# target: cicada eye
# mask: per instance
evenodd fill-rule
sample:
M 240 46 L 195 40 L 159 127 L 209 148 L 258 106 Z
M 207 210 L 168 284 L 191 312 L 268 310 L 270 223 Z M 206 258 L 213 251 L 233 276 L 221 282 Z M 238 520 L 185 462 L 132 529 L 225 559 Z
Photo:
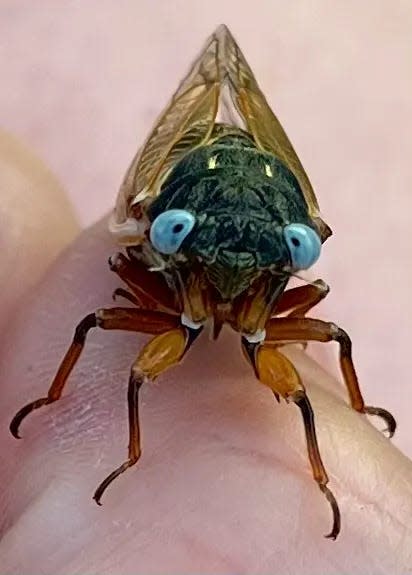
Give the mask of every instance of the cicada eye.
M 319 257 L 321 248 L 321 241 L 319 237 L 313 229 L 303 224 L 294 223 L 286 226 L 283 231 L 284 235 L 291 257 L 292 265 L 294 269 L 299 270 L 307 269 L 316 262 Z
M 159 252 L 167 255 L 176 253 L 179 249 L 182 243 L 194 227 L 195 219 L 191 213 L 185 210 L 177 209 L 172 209 L 162 213 L 156 217 L 151 226 L 150 231 L 150 239 L 152 244 Z

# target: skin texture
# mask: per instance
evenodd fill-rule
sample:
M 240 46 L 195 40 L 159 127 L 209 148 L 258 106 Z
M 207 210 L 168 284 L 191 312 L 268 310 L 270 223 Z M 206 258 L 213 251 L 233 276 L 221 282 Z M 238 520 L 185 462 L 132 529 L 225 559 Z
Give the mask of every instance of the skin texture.
M 332 526 L 329 507 L 310 476 L 300 418 L 296 406 L 275 403 L 271 394 L 256 382 L 240 353 L 237 337 L 226 331 L 214 345 L 203 335 L 182 365 L 142 392 L 143 455 L 138 468 L 128 472 L 107 491 L 100 510 L 91 499 L 95 486 L 126 457 L 127 435 L 126 389 L 129 367 L 146 338 L 130 334 L 94 332 L 61 402 L 38 412 L 24 423 L 20 443 L 7 434 L 10 418 L 23 403 L 44 394 L 80 317 L 98 307 L 111 304 L 110 292 L 119 285 L 105 263 L 114 249 L 103 222 L 86 231 L 44 275 L 47 266 L 75 234 L 75 228 L 59 239 L 59 232 L 72 217 L 56 183 L 22 186 L 17 203 L 3 177 L 23 161 L 9 143 L 2 151 L 1 188 L 1 249 L 0 374 L 1 573 L 8 573 L 269 573 L 408 573 L 412 566 L 411 548 L 412 474 L 410 461 L 359 415 L 348 409 L 343 387 L 298 349 L 288 351 L 303 375 L 315 412 L 322 456 L 342 512 L 342 533 L 335 543 L 322 539 Z M 2 123 L 38 150 L 63 181 L 83 223 L 88 225 L 113 205 L 115 192 L 128 162 L 204 39 L 221 20 L 230 26 L 297 149 L 315 187 L 325 215 L 335 234 L 327 243 L 314 274 L 332 285 L 332 292 L 314 315 L 341 323 L 353 337 L 356 363 L 366 401 L 392 410 L 400 426 L 393 443 L 412 455 L 410 412 L 410 226 L 412 173 L 410 160 L 412 107 L 410 95 L 411 11 L 408 3 L 263 2 L 253 11 L 232 1 L 134 3 L 91 0 L 87 3 L 62 3 L 4 0 L 1 7 L 2 48 L 0 55 L 4 88 L 0 93 Z M 335 348 L 310 345 L 307 350 L 337 375 Z M 26 169 L 25 182 L 33 182 L 35 170 Z M 19 237 L 13 235 L 13 221 L 18 221 Z

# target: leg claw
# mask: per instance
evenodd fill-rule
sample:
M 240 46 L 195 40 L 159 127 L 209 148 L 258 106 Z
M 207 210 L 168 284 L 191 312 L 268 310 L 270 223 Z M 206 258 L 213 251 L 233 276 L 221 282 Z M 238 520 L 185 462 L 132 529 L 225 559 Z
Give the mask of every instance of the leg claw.
M 324 537 L 328 539 L 336 540 L 336 539 L 340 532 L 341 526 L 341 520 L 340 511 L 336 500 L 333 494 L 326 485 L 319 484 L 321 490 L 324 494 L 331 506 L 333 514 L 333 524 L 331 532 Z
M 365 406 L 363 413 L 370 415 L 376 415 L 382 418 L 386 422 L 386 427 L 382 432 L 388 432 L 388 438 L 392 438 L 396 430 L 397 425 L 395 419 L 392 414 L 388 411 L 382 408 L 375 407 L 369 406 Z

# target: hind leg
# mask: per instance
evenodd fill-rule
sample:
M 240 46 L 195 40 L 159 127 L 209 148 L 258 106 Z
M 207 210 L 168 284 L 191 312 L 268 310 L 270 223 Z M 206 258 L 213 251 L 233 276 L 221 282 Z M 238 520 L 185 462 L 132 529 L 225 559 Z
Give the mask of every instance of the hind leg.
M 23 419 L 34 410 L 56 401 L 61 397 L 64 387 L 71 372 L 78 360 L 83 350 L 88 332 L 93 328 L 123 330 L 154 334 L 165 332 L 180 324 L 178 317 L 166 313 L 125 308 L 113 308 L 111 309 L 101 309 L 86 316 L 76 327 L 73 340 L 60 365 L 46 396 L 29 403 L 19 410 L 12 420 L 10 430 L 14 437 L 19 438 L 19 427 Z
M 266 341 L 275 344 L 282 342 L 305 341 L 315 341 L 324 342 L 335 341 L 339 344 L 341 369 L 344 381 L 347 388 L 352 408 L 361 413 L 380 416 L 386 423 L 389 437 L 392 437 L 396 429 L 396 422 L 391 413 L 382 408 L 365 405 L 352 359 L 352 345 L 351 340 L 345 331 L 332 323 L 310 318 L 278 318 L 269 320 L 266 326 Z

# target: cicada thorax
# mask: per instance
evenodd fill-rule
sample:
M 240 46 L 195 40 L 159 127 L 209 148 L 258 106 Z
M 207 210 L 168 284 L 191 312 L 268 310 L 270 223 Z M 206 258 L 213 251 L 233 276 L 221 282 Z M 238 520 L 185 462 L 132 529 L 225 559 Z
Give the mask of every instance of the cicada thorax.
M 214 317 L 217 323 L 227 322 L 240 332 L 253 333 L 264 326 L 276 301 L 286 286 L 288 274 L 283 270 L 289 262 L 289 253 L 282 236 L 284 225 L 296 221 L 313 225 L 308 214 L 306 202 L 294 176 L 282 162 L 273 156 L 258 149 L 249 135 L 236 128 L 217 125 L 208 144 L 194 149 L 175 165 L 163 183 L 158 196 L 144 205 L 143 217 L 152 222 L 163 212 L 173 209 L 187 210 L 196 218 L 195 227 L 184 241 L 178 253 L 170 256 L 161 256 L 151 247 L 148 237 L 138 250 L 148 267 L 159 269 L 166 277 L 180 300 L 183 312 L 195 322 L 202 322 L 209 317 Z

